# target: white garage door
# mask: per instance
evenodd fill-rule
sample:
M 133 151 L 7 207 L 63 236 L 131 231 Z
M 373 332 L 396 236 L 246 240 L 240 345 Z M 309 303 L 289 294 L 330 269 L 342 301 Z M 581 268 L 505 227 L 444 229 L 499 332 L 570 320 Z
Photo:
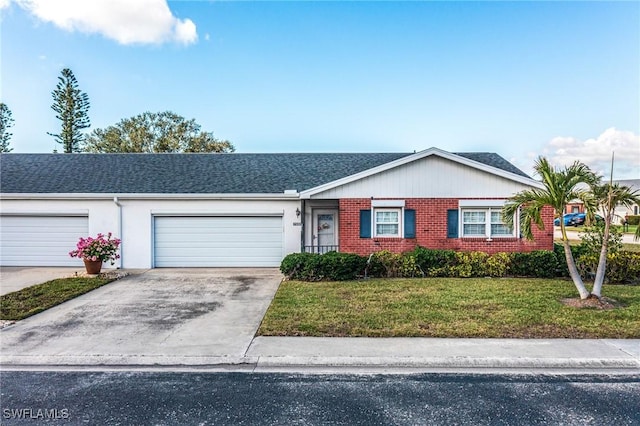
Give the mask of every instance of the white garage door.
M 267 216 L 263 217 L 179 217 L 159 216 L 154 218 L 154 267 L 270 267 L 279 266 L 283 256 L 283 232 L 282 217 Z
M 82 266 L 82 261 L 76 258 L 71 258 L 68 253 L 75 248 L 79 238 L 88 236 L 88 217 L 84 216 L 1 216 L 0 221 L 0 265 L 7 266 Z

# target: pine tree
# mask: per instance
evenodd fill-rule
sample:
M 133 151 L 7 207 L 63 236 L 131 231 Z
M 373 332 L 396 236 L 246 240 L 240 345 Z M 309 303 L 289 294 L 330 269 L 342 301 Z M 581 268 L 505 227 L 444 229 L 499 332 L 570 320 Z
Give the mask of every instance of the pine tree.
M 12 137 L 12 133 L 8 132 L 8 129 L 13 126 L 14 120 L 12 117 L 12 112 L 5 103 L 0 103 L 0 152 L 9 152 L 13 150 L 9 146 L 9 141 Z
M 51 93 L 54 101 L 51 107 L 57 114 L 56 116 L 62 123 L 60 134 L 47 133 L 55 138 L 56 142 L 62 144 L 65 153 L 80 152 L 82 143 L 86 137 L 80 130 L 90 127 L 90 123 L 88 112 L 90 106 L 88 95 L 80 90 L 76 79 L 73 73 L 70 69 L 66 68 L 62 70 L 56 89 Z

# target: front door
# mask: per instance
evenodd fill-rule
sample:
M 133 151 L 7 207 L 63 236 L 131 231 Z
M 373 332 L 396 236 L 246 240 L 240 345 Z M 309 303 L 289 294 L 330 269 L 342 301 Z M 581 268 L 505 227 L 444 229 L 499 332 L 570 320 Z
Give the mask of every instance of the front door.
M 335 210 L 324 210 L 314 210 L 313 218 L 314 225 L 313 244 L 314 246 L 313 251 L 317 253 L 325 253 L 329 251 L 338 251 L 338 212 Z

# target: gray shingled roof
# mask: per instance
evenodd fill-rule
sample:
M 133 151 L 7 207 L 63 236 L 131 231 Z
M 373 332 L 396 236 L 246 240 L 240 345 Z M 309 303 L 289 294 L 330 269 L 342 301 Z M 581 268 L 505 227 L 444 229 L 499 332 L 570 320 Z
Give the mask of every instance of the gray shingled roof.
M 0 192 L 5 193 L 173 193 L 183 194 L 248 193 L 282 193 L 286 190 L 306 190 L 404 157 L 413 153 L 365 153 L 231 154 L 10 154 L 0 154 Z M 460 155 L 523 176 L 527 176 L 497 154 L 487 153 L 461 153 Z
M 622 186 L 626 186 L 630 188 L 635 191 L 640 191 L 640 179 L 622 179 L 624 180 L 620 180 L 614 181 L 614 183 L 618 183 Z

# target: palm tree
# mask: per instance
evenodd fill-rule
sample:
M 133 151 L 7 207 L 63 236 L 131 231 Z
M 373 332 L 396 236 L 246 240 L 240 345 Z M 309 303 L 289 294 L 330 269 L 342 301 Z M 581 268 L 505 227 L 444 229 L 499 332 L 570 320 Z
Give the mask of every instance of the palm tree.
M 571 250 L 562 216 L 568 203 L 575 199 L 582 200 L 588 212 L 592 213 L 595 207 L 594 198 L 590 197 L 587 186 L 594 185 L 597 180 L 596 175 L 583 163 L 576 161 L 572 165 L 561 170 L 557 170 L 551 166 L 546 158 L 540 157 L 535 161 L 534 170 L 541 177 L 543 188 L 536 188 L 522 191 L 509 198 L 503 209 L 503 222 L 513 228 L 515 215 L 519 212 L 521 232 L 526 239 L 533 239 L 532 225 L 535 224 L 540 229 L 544 229 L 544 224 L 541 213 L 545 206 L 551 206 L 554 210 L 555 217 L 559 217 L 564 251 L 569 273 L 579 293 L 581 299 L 586 299 L 590 295 L 577 269 Z M 580 186 L 584 184 L 584 190 Z
M 640 204 L 640 193 L 627 186 L 621 186 L 617 183 L 610 183 L 604 185 L 596 184 L 592 186 L 592 193 L 604 217 L 604 230 L 601 250 L 592 292 L 593 296 L 600 298 L 606 272 L 606 267 L 608 248 L 608 243 L 611 223 L 614 216 L 616 206 L 622 205 L 630 208 L 635 204 Z M 638 227 L 634 237 L 636 240 L 640 239 L 640 227 Z

